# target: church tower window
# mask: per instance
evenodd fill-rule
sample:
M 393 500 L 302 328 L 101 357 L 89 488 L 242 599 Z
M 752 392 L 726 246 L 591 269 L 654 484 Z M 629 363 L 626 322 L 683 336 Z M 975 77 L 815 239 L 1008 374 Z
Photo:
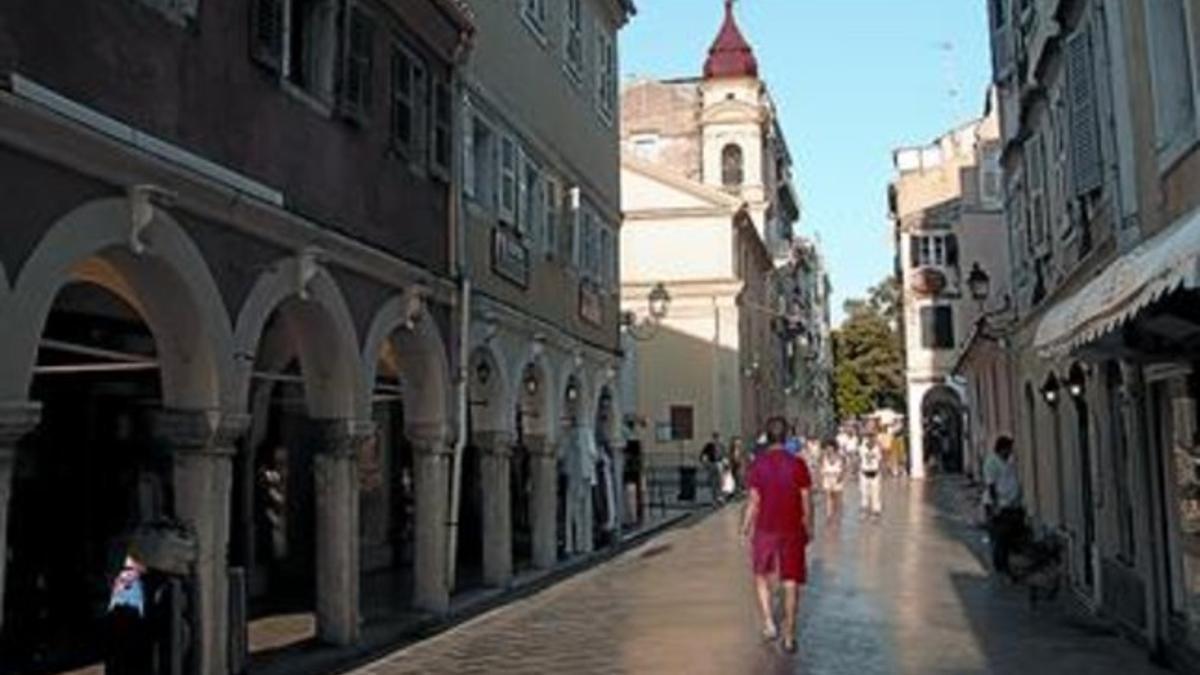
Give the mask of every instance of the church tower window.
M 724 146 L 722 153 L 722 184 L 728 188 L 738 188 L 742 186 L 744 179 L 744 161 L 742 148 L 738 144 L 731 143 Z

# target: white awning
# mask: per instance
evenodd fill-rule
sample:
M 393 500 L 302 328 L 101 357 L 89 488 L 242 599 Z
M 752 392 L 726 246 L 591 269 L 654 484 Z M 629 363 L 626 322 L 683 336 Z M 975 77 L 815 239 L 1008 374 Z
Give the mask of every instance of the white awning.
M 1121 256 L 1079 291 L 1050 309 L 1039 324 L 1033 346 L 1043 356 L 1062 355 L 1121 326 L 1148 305 L 1172 291 L 1200 287 L 1200 208 L 1181 218 L 1169 227 Z

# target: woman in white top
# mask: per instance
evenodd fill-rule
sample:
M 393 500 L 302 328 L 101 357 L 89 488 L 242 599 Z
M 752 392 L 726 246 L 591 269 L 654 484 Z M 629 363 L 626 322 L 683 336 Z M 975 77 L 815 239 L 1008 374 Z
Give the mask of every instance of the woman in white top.
M 840 518 L 845 472 L 845 464 L 836 441 L 827 439 L 822 445 L 822 455 L 820 463 L 820 469 L 823 489 L 826 495 L 827 522 L 834 522 Z

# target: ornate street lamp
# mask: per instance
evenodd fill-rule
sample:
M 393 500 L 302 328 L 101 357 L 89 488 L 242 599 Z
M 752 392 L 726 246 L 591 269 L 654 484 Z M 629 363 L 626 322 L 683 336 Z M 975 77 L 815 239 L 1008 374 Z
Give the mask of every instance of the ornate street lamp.
M 531 368 L 526 370 L 522 383 L 526 393 L 532 396 L 537 394 L 539 387 L 539 383 L 536 375 Z
M 648 341 L 655 336 L 663 320 L 667 316 L 672 299 L 670 294 L 662 282 L 658 282 L 652 289 L 647 298 L 648 317 L 639 322 L 633 311 L 626 311 L 622 313 L 622 324 L 634 339 L 640 341 Z
M 1086 390 L 1086 375 L 1081 367 L 1077 365 L 1070 370 L 1067 382 L 1067 388 L 1068 392 L 1073 399 L 1078 400 L 1082 398 Z
M 1051 406 L 1056 406 L 1060 397 L 1060 383 L 1057 377 L 1052 372 L 1041 387 L 1040 392 L 1046 403 Z
M 989 276 L 980 266 L 978 262 L 975 262 L 968 275 L 967 282 L 968 288 L 973 299 L 979 303 L 981 310 L 991 291 L 991 281 Z

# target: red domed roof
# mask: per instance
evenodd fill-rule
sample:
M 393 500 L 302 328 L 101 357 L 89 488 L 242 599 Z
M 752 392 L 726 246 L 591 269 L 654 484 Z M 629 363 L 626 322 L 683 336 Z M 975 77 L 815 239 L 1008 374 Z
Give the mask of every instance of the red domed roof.
M 739 29 L 733 14 L 732 0 L 726 0 L 724 22 L 717 37 L 709 51 L 709 55 L 704 66 L 704 77 L 709 78 L 736 77 L 758 77 L 758 65 L 751 48 Z

